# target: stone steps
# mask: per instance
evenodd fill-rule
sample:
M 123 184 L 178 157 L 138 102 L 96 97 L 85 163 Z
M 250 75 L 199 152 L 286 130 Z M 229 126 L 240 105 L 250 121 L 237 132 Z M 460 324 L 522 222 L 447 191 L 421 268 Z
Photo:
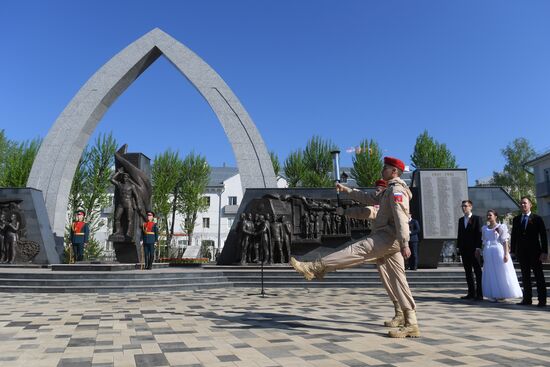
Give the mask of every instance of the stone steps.
M 157 269 L 150 271 L 84 271 L 80 272 L 70 271 L 52 271 L 48 269 L 12 269 L 0 271 L 0 292 L 55 293 L 113 293 L 194 290 L 198 289 L 236 287 L 259 288 L 261 284 L 261 272 L 258 266 L 237 267 L 233 266 L 207 266 L 209 267 L 192 269 L 178 268 Z M 367 265 L 362 267 L 343 270 L 328 274 L 324 280 L 307 282 L 289 266 L 275 266 L 265 267 L 263 275 L 264 288 L 329 288 L 333 287 L 352 288 L 382 288 L 378 273 L 374 266 Z M 407 271 L 408 281 L 412 289 L 450 289 L 464 291 L 466 286 L 463 267 L 444 267 L 437 269 L 423 269 L 416 271 Z M 550 271 L 546 270 L 546 279 L 550 281 Z M 522 277 L 518 270 L 518 279 Z
M 0 292 L 13 293 L 114 293 L 137 292 L 157 292 L 180 291 L 216 288 L 224 288 L 233 287 L 233 284 L 228 282 L 216 282 L 212 283 L 165 285 L 157 285 L 153 286 L 147 285 L 140 286 L 136 285 L 122 287 L 120 286 L 107 286 L 103 285 L 87 286 L 86 287 L 70 285 L 64 286 L 49 286 L 45 285 L 35 286 L 22 285 L 14 286 L 5 286 L 0 283 Z

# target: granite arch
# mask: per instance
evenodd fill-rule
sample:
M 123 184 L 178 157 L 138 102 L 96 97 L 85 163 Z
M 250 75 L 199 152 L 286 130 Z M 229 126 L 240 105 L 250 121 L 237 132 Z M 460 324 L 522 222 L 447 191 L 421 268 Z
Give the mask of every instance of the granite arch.
M 69 103 L 56 120 L 43 142 L 32 167 L 26 186 L 42 190 L 52 230 L 57 237 L 62 237 L 65 229 L 66 212 L 71 185 L 79 159 L 97 125 L 114 101 L 154 62 L 161 56 L 165 56 L 189 81 L 205 99 L 213 110 L 221 124 L 232 146 L 241 178 L 243 192 L 248 188 L 263 188 L 276 187 L 276 179 L 270 157 L 263 140 L 254 123 L 235 95 L 223 80 L 207 63 L 185 46 L 161 30 L 156 28 L 132 43 L 117 54 L 99 69 L 82 87 Z

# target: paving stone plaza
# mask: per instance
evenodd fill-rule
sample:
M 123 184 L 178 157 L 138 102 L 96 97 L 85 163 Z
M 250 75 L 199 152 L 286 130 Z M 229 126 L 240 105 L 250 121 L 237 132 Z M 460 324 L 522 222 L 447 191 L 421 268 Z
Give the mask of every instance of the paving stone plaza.
M 267 290 L 271 294 L 262 299 L 254 288 L 226 288 L 190 291 L 145 293 L 107 294 L 2 294 L 0 304 L 0 365 L 4 367 L 15 366 L 56 366 L 60 367 L 113 366 L 406 366 L 548 366 L 550 359 L 550 313 L 548 308 L 525 307 L 509 303 L 472 302 L 459 300 L 462 290 L 441 289 L 433 290 L 414 290 L 423 337 L 416 339 L 390 339 L 382 322 L 392 316 L 393 310 L 383 289 L 305 288 Z

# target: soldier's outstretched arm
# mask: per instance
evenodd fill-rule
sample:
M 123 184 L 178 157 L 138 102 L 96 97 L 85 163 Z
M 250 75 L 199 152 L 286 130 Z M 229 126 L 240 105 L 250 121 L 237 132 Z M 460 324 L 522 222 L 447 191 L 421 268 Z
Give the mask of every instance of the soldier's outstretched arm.
M 378 210 L 374 207 L 372 206 L 369 206 L 365 207 L 353 207 L 349 208 L 344 211 L 344 215 L 351 218 L 360 219 L 372 220 L 376 218 Z
M 336 187 L 337 191 L 346 193 L 353 199 L 363 204 L 368 205 L 375 205 L 379 204 L 381 196 L 376 193 L 377 192 L 367 193 L 357 189 L 352 189 L 340 183 L 336 183 Z

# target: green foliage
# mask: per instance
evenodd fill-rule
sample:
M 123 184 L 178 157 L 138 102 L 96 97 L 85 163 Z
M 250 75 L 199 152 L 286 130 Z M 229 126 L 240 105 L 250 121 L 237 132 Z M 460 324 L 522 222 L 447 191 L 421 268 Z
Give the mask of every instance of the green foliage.
M 174 207 L 175 190 L 176 190 L 182 169 L 182 162 L 179 157 L 179 153 L 168 150 L 161 154 L 154 157 L 152 168 L 152 184 L 153 188 L 152 199 L 153 210 L 156 214 L 158 221 L 159 231 L 166 234 L 166 238 L 170 238 L 169 216 Z
M 289 187 L 295 187 L 299 186 L 306 187 L 329 187 L 333 185 L 333 180 L 331 177 L 333 167 L 332 156 L 330 152 L 337 149 L 336 145 L 329 140 L 324 140 L 318 136 L 313 136 L 308 142 L 304 150 L 299 150 L 291 153 L 285 161 L 284 167 L 285 175 L 288 180 Z
M 66 231 L 70 230 L 70 224 L 72 221 L 72 213 L 78 209 L 83 209 L 86 213 L 86 222 L 89 223 L 91 237 L 96 231 L 107 223 L 100 217 L 102 208 L 107 207 L 111 205 L 111 198 L 109 191 L 111 184 L 109 179 L 112 173 L 112 168 L 114 165 L 114 154 L 117 148 L 117 143 L 111 133 L 98 136 L 93 145 L 88 145 L 80 158 L 70 191 L 68 210 L 71 215 L 68 220 Z
M 3 129 L 0 132 L 0 187 L 25 187 L 35 158 L 41 143 L 41 139 L 35 139 L 19 143 L 10 140 L 5 137 Z
M 185 215 L 184 227 L 189 237 L 189 245 L 192 245 L 192 235 L 194 231 L 197 213 L 205 211 L 208 207 L 203 197 L 207 185 L 209 180 L 211 169 L 205 157 L 191 152 L 184 159 L 181 168 L 180 173 L 178 203 L 177 202 L 178 210 Z
M 103 248 L 98 241 L 94 237 L 90 237 L 88 244 L 84 248 L 84 260 L 87 261 L 101 260 L 104 254 Z M 63 255 L 63 263 L 68 264 L 70 263 L 70 258 L 72 251 L 72 245 L 69 240 L 69 236 L 66 232 L 65 237 L 65 243 Z
M 362 187 L 374 186 L 376 180 L 380 179 L 383 166 L 382 156 L 382 152 L 378 144 L 373 139 L 369 140 L 365 139 L 360 144 L 360 150 L 356 151 L 355 155 L 352 159 L 353 165 L 351 172 L 352 176 L 356 179 L 358 185 Z
M 411 156 L 411 161 L 414 168 L 457 168 L 456 160 L 454 155 L 450 151 L 445 144 L 439 143 L 428 134 L 427 130 L 426 130 L 417 137 L 413 153 Z
M 91 236 L 88 243 L 84 248 L 84 260 L 87 261 L 99 260 L 102 258 L 103 254 L 103 249 L 102 247 L 96 239 L 92 237 Z
M 212 252 L 210 251 L 214 250 L 214 241 L 210 240 L 202 240 L 201 243 L 200 256 L 203 258 L 211 259 L 212 257 Z
M 279 176 L 280 171 L 281 167 L 280 166 L 280 162 L 275 152 L 272 151 L 268 154 L 270 154 L 270 156 L 274 171 L 275 175 L 275 176 Z
M 536 205 L 535 192 L 535 184 L 534 175 L 527 172 L 524 168 L 524 163 L 535 158 L 536 152 L 526 138 L 517 138 L 500 151 L 507 161 L 502 172 L 493 172 L 492 184 L 504 187 L 512 197 L 515 200 L 519 202 L 522 196 L 530 196 L 534 206 Z
M 305 168 L 303 158 L 303 153 L 299 150 L 298 151 L 292 152 L 290 154 L 286 159 L 284 163 L 284 168 L 285 175 L 288 181 L 288 186 L 291 188 L 297 187 L 301 183 Z

